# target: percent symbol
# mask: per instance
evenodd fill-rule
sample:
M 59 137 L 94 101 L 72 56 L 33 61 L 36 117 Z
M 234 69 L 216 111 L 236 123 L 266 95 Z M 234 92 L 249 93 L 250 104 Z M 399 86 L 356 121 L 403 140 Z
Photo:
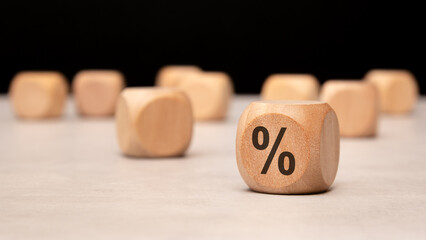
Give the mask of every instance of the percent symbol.
M 295 166 L 295 157 L 291 152 L 285 151 L 279 155 L 278 160 L 278 167 L 280 172 L 284 175 L 290 175 L 294 172 Z M 252 137 L 252 141 L 255 148 L 259 150 L 264 150 L 268 147 L 269 143 L 269 133 L 266 128 L 262 126 L 258 126 L 253 130 Z M 269 154 L 267 159 L 261 172 L 261 174 L 266 174 L 269 168 L 279 146 L 283 138 L 286 128 L 281 128 Z M 287 156 L 289 162 L 289 166 L 287 170 L 286 170 L 284 165 L 284 161 Z M 259 133 L 262 132 L 263 138 L 262 144 L 259 144 Z

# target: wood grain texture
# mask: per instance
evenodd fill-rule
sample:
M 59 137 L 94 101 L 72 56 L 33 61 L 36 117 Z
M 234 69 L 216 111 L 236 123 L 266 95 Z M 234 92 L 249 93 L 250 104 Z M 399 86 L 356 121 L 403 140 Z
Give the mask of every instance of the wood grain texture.
M 187 76 L 201 71 L 201 70 L 198 66 L 186 65 L 168 65 L 170 66 L 165 66 L 161 68 L 157 74 L 156 81 L 156 86 L 165 87 L 176 87 L 182 79 L 188 78 L 187 77 Z
M 410 114 L 414 108 L 418 98 L 419 92 L 418 85 L 414 76 L 412 73 L 406 70 L 384 70 L 376 69 L 368 72 L 365 77 L 366 80 L 376 85 L 379 93 L 381 111 L 390 114 Z
M 34 119 L 58 117 L 62 115 L 68 91 L 68 84 L 63 74 L 58 72 L 50 71 L 25 71 L 17 74 L 12 80 L 9 92 L 15 114 L 19 117 L 29 119 Z
M 332 184 L 336 175 L 339 159 L 339 149 L 340 143 L 338 121 L 334 111 L 327 103 L 303 101 L 258 101 L 250 104 L 241 116 L 238 126 L 236 142 L 236 152 L 238 168 L 243 179 L 250 188 L 259 192 L 283 194 L 302 194 L 326 191 Z M 293 172 L 285 174 L 279 169 L 280 153 L 290 152 L 294 158 L 293 167 L 289 156 L 284 158 L 284 171 L 293 168 Z M 259 127 L 264 127 L 268 131 L 256 136 L 259 142 L 266 145 L 266 149 L 258 149 L 254 143 L 256 137 L 254 130 Z M 263 173 L 266 160 L 273 155 L 268 171 Z M 282 128 L 286 128 L 284 134 L 279 137 Z M 265 135 L 269 135 L 269 143 L 265 139 Z M 273 149 L 278 142 L 278 148 Z
M 64 118 L 47 121 L 17 121 L 10 109 L 10 102 L 5 95 L 0 96 L 0 239 L 66 240 L 101 239 L 150 239 L 154 240 L 175 239 L 235 239 L 256 240 L 265 238 L 272 239 L 363 239 L 426 239 L 426 188 L 426 167 L 424 141 L 426 134 L 426 98 L 421 98 L 415 111 L 409 115 L 399 116 L 383 115 L 375 138 L 341 138 L 340 158 L 336 180 L 328 191 L 320 194 L 298 195 L 279 195 L 263 194 L 251 191 L 240 177 L 235 158 L 235 135 L 239 118 L 246 107 L 252 102 L 259 99 L 259 95 L 237 95 L 233 98 L 229 115 L 225 121 L 195 123 L 191 144 L 184 158 L 180 157 L 163 159 L 134 159 L 122 155 L 116 139 L 114 118 L 81 118 L 77 116 L 71 99 L 67 102 Z
M 319 83 L 316 77 L 310 74 L 271 74 L 265 81 L 262 87 L 261 94 L 261 98 L 264 100 L 317 100 L 318 96 L 319 88 Z
M 329 80 L 323 85 L 320 97 L 321 101 L 327 102 L 335 111 L 338 116 L 341 136 L 346 137 L 370 137 L 376 135 L 379 113 L 379 101 L 376 87 L 371 83 L 359 80 Z
M 160 88 L 147 88 L 127 88 L 122 92 L 117 105 L 116 116 L 116 128 L 119 146 L 125 155 L 136 157 L 163 157 L 180 156 L 184 154 L 190 143 L 192 135 L 193 121 L 192 109 L 188 97 L 181 91 L 176 89 Z
M 125 80 L 123 75 L 121 72 L 114 70 L 82 70 L 76 74 L 73 80 L 73 91 L 76 103 L 77 111 L 84 116 L 113 116 L 115 109 L 118 97 L 125 85 Z

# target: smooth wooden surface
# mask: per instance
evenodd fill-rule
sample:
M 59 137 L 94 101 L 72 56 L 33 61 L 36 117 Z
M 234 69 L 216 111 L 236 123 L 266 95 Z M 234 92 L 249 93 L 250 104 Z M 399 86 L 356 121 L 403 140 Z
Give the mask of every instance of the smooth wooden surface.
M 54 71 L 22 71 L 15 75 L 10 85 L 9 95 L 12 100 L 12 105 L 16 115 L 22 118 L 32 119 L 53 118 L 61 116 L 63 113 L 69 87 L 65 77 L 62 73 Z
M 261 96 L 263 100 L 317 100 L 319 91 L 319 83 L 316 77 L 310 74 L 271 74 L 265 81 L 262 86 L 261 92 Z
M 166 87 L 176 87 L 182 79 L 186 79 L 189 75 L 203 71 L 197 66 L 189 65 L 169 65 L 161 68 L 158 72 L 156 78 L 156 84 L 157 86 Z
M 143 87 L 130 87 L 124 89 L 119 98 L 115 115 L 116 123 L 117 140 L 123 153 L 129 156 L 136 157 L 159 157 L 182 156 L 188 148 L 191 141 L 193 129 L 193 114 L 191 104 L 189 98 L 183 91 L 173 88 Z
M 302 194 L 323 192 L 327 190 L 334 181 L 337 171 L 339 160 L 340 139 L 338 122 L 336 114 L 327 103 L 312 101 L 255 101 L 248 106 L 241 116 L 238 125 L 236 141 L 236 155 L 239 172 L 246 183 L 252 190 L 259 192 L 282 194 Z
M 185 92 L 190 99 L 193 110 L 195 120 L 200 121 L 216 121 L 224 119 L 228 115 L 229 106 L 233 93 L 233 88 L 232 81 L 228 74 L 224 72 L 214 72 L 206 71 L 190 75 L 185 78 L 181 79 L 177 86 L 177 87 Z
M 367 81 L 371 82 L 376 85 L 379 94 L 381 111 L 390 114 L 399 114 L 401 115 L 410 113 L 414 107 L 419 96 L 419 90 L 417 82 L 414 75 L 409 70 L 396 70 L 374 69 L 368 72 L 364 78 Z
M 377 128 L 377 123 L 379 112 L 379 99 L 377 90 L 375 85 L 366 81 L 356 80 L 327 80 L 323 86 L 320 95 L 320 100 L 329 103 L 336 113 L 339 119 L 340 133 L 342 137 L 370 137 L 375 136 Z
M 77 73 L 72 82 L 73 92 L 75 97 L 77 110 L 81 115 L 97 117 L 110 116 L 114 115 L 117 100 L 120 93 L 125 86 L 125 82 L 124 75 L 120 72 L 116 70 L 82 70 Z
M 156 86 L 165 87 L 175 87 L 184 91 L 188 96 L 191 101 L 193 111 L 195 120 L 200 121 L 215 121 L 224 119 L 226 117 L 229 107 L 229 103 L 233 94 L 233 84 L 229 75 L 225 72 L 203 71 L 196 66 L 166 66 L 161 68 L 157 75 Z
M 329 192 L 313 195 L 274 195 L 251 192 L 239 175 L 235 157 L 235 140 L 238 118 L 250 101 L 258 100 L 258 96 L 237 96 L 232 103 L 228 120 L 224 122 L 197 123 L 194 130 L 194 137 L 186 158 L 171 159 L 130 159 L 121 155 L 116 140 L 113 119 L 90 119 L 78 118 L 72 105 L 68 103 L 65 118 L 59 120 L 37 121 L 17 121 L 12 114 L 9 103 L 4 96 L 0 98 L 0 239 L 239 239 L 426 239 L 426 147 L 426 98 L 421 100 L 412 115 L 393 117 L 386 116 L 381 118 L 377 137 L 362 139 L 342 139 L 339 168 L 335 182 Z

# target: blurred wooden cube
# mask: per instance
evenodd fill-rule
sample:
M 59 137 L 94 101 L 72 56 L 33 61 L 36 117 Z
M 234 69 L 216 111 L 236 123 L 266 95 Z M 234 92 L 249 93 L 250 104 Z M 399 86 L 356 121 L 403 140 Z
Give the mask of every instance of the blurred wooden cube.
M 186 65 L 169 65 L 171 66 L 166 66 L 160 69 L 157 75 L 156 80 L 156 86 L 167 87 L 176 87 L 179 83 L 179 81 L 186 78 L 190 75 L 195 72 L 196 73 L 200 72 L 201 70 L 198 66 Z
M 312 75 L 308 74 L 273 74 L 268 77 L 265 81 L 262 87 L 261 94 L 261 98 L 264 100 L 315 100 L 318 98 L 319 84 L 318 80 Z
M 195 120 L 220 120 L 225 118 L 227 113 L 233 92 L 233 85 L 230 77 L 225 72 L 199 72 L 179 81 L 177 87 L 185 92 L 189 96 L 193 109 Z
M 405 114 L 410 113 L 413 109 L 418 98 L 419 92 L 417 83 L 415 78 L 412 73 L 406 70 L 371 70 L 366 74 L 365 79 L 370 82 L 376 85 L 379 93 L 380 99 L 380 110 L 386 113 L 397 114 Z
M 73 87 L 77 110 L 81 115 L 90 116 L 112 116 L 114 113 L 117 100 L 120 93 L 125 85 L 124 75 L 118 71 L 112 70 L 85 70 L 78 72 L 74 78 Z
M 193 116 L 190 102 L 186 94 L 182 91 L 177 89 L 142 87 L 126 88 L 120 95 L 115 116 L 118 141 L 121 151 L 126 155 L 136 157 L 165 157 L 182 156 L 189 146 L 192 135 L 193 123 Z
M 12 104 L 15 113 L 17 117 L 34 119 L 39 118 L 48 118 L 61 116 L 63 112 L 68 92 L 68 84 L 65 77 L 62 73 L 53 71 L 25 71 L 18 73 L 13 79 L 9 91 Z
M 350 137 L 363 137 L 374 136 L 376 133 L 378 117 L 378 96 L 377 91 L 374 85 L 368 82 L 359 80 L 329 80 L 324 85 L 321 92 L 320 99 L 330 104 L 330 105 L 335 111 L 339 119 L 340 131 L 341 136 Z

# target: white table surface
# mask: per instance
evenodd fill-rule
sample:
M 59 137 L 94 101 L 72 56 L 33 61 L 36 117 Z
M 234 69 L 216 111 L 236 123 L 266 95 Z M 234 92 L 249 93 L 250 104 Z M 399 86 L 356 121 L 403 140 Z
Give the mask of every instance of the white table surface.
M 65 116 L 60 120 L 37 121 L 25 121 L 14 119 L 6 96 L 0 97 L 0 239 L 219 239 L 383 239 L 426 239 L 426 98 L 421 99 L 413 115 L 402 117 L 381 117 L 378 138 L 342 139 L 340 164 L 336 180 L 329 192 L 312 195 L 275 195 L 256 193 L 249 190 L 241 178 L 237 169 L 235 157 L 235 137 L 238 118 L 245 107 L 258 96 L 237 96 L 232 105 L 229 118 L 226 122 L 197 123 L 190 148 L 185 158 L 167 159 L 129 159 L 120 154 L 116 140 L 113 119 L 84 119 L 77 116 L 70 100 Z

